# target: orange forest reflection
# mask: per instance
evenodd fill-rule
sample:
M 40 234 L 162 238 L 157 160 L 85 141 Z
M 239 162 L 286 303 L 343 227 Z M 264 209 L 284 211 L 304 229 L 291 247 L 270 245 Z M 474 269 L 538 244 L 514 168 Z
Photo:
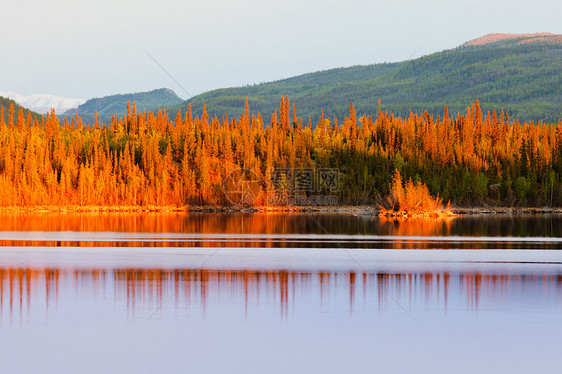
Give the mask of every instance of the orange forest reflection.
M 255 234 L 329 233 L 336 234 L 370 234 L 404 236 L 437 236 L 450 235 L 452 225 L 456 218 L 451 217 L 431 218 L 374 217 L 370 216 L 356 217 L 351 215 L 288 213 L 219 214 L 179 213 L 62 213 L 36 214 L 0 213 L 0 231 L 39 231 L 46 232 L 69 231 L 92 232 L 112 232 L 196 233 Z
M 383 216 L 378 219 L 379 230 L 383 235 L 402 236 L 444 236 L 451 235 L 451 226 L 455 218 L 453 217 L 429 218 L 413 218 L 391 217 L 385 217 Z
M 249 306 L 257 306 L 261 303 L 275 305 L 282 316 L 287 316 L 292 308 L 305 300 L 317 299 L 320 305 L 326 304 L 338 294 L 347 300 L 347 308 L 353 313 L 357 305 L 371 304 L 380 311 L 390 310 L 398 304 L 405 309 L 430 308 L 447 312 L 451 297 L 455 298 L 456 307 L 469 311 L 478 311 L 482 301 L 489 303 L 501 303 L 509 298 L 510 290 L 519 292 L 527 290 L 534 295 L 538 294 L 562 303 L 562 275 L 520 275 L 465 273 L 456 274 L 440 273 L 371 274 L 367 273 L 315 273 L 284 271 L 235 271 L 200 269 L 171 270 L 155 269 L 115 269 L 77 270 L 16 268 L 0 268 L 0 315 L 3 320 L 17 316 L 22 317 L 31 312 L 33 308 L 46 308 L 46 312 L 58 305 L 61 291 L 91 296 L 96 300 L 104 298 L 122 306 L 126 312 L 158 310 L 162 308 L 183 308 L 194 306 L 204 311 L 209 303 L 224 299 L 229 303 L 235 300 L 247 310 Z
M 111 213 L 51 213 L 47 214 L 27 213 L 0 213 L 0 231 L 37 231 L 48 232 L 69 231 L 92 232 L 133 232 L 178 233 L 195 232 L 199 233 L 272 234 L 306 233 L 357 234 L 433 236 L 461 235 L 480 236 L 562 236 L 562 221 L 558 215 L 524 216 L 487 216 L 483 215 L 458 218 L 426 219 L 403 219 L 391 217 L 354 216 L 350 214 L 262 213 L 245 214 L 239 213 L 230 214 L 180 213 L 135 213 L 131 212 Z
M 525 247 L 526 243 L 515 240 L 489 241 L 484 237 L 562 237 L 562 216 L 518 217 L 503 216 L 426 219 L 428 218 L 408 219 L 339 214 L 320 214 L 256 213 L 252 214 L 158 213 L 67 213 L 63 214 L 0 214 L 0 247 L 178 247 L 192 247 L 317 248 L 433 249 L 515 249 Z M 543 241 L 535 244 L 536 248 L 547 249 L 561 249 L 562 243 L 554 241 Z M 449 236 L 474 237 L 472 241 L 445 240 Z M 15 233 L 32 231 L 34 235 L 20 235 Z

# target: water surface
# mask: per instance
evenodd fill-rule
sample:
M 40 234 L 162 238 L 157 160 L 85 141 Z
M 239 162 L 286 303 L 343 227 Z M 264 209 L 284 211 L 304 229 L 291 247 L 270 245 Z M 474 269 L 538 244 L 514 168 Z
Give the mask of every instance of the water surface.
M 328 372 L 373 371 L 396 372 L 558 372 L 562 359 L 557 355 L 562 328 L 562 222 L 561 216 L 473 217 L 441 221 L 418 221 L 380 220 L 370 216 L 265 214 L 246 215 L 196 214 L 0 215 L 0 357 L 3 373 L 54 372 Z

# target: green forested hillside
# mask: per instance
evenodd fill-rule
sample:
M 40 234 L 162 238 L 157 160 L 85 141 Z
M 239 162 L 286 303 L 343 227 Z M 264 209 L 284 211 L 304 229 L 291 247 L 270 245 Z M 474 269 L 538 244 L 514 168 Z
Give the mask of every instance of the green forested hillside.
M 96 112 L 106 121 L 110 119 L 112 115 L 116 112 L 119 117 L 127 112 L 127 102 L 131 103 L 135 102 L 136 107 L 139 111 L 143 109 L 150 110 L 154 110 L 162 107 L 178 105 L 184 101 L 176 95 L 171 89 L 163 88 L 147 92 L 124 94 L 120 94 L 91 99 L 87 101 L 76 109 L 69 110 L 64 114 L 71 115 L 75 115 L 77 110 L 79 115 L 85 120 L 91 120 Z
M 297 115 L 318 120 L 320 106 L 327 116 L 343 118 L 347 113 L 350 101 L 353 101 L 358 113 L 377 113 L 379 98 L 385 109 L 406 117 L 410 111 L 418 112 L 427 111 L 435 115 L 442 112 L 444 106 L 448 105 L 451 112 L 465 112 L 468 105 L 478 98 L 484 110 L 503 109 L 522 120 L 528 120 L 556 122 L 562 117 L 562 39 L 557 35 L 536 37 L 523 37 L 481 45 L 466 45 L 405 62 L 341 68 L 303 75 L 270 83 L 234 88 L 217 89 L 194 97 L 179 107 L 186 109 L 191 102 L 193 113 L 200 114 L 205 103 L 208 113 L 220 115 L 226 113 L 238 115 L 244 106 L 244 98 L 248 96 L 251 112 L 272 113 L 278 106 L 281 95 L 288 95 L 297 106 Z
M 3 120 L 6 125 L 10 124 L 8 118 L 9 114 L 9 109 L 11 104 L 13 104 L 14 110 L 14 114 L 12 118 L 17 122 L 17 117 L 21 106 L 11 99 L 0 96 L 0 105 L 3 109 Z M 26 120 L 29 113 L 33 119 L 37 119 L 40 123 L 41 121 L 42 115 L 41 115 L 26 108 L 23 108 L 23 113 Z

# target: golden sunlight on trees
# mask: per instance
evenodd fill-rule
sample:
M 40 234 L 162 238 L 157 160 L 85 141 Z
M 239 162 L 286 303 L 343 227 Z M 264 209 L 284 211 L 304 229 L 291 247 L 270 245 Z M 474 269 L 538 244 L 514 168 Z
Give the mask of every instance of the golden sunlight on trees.
M 450 208 L 450 202 L 443 208 L 442 200 L 438 197 L 433 197 L 430 193 L 426 185 L 419 181 L 414 184 L 411 179 L 404 186 L 400 172 L 396 168 L 390 188 L 390 194 L 387 198 L 388 208 L 379 205 L 380 214 L 387 216 L 426 216 L 430 217 L 443 216 L 448 216 L 453 215 Z
M 340 204 L 378 204 L 381 197 L 391 194 L 389 184 L 394 174 L 393 207 L 415 207 L 421 198 L 423 208 L 437 202 L 429 199 L 430 193 L 461 206 L 486 204 L 546 206 L 562 204 L 562 123 L 522 123 L 503 112 L 482 113 L 477 101 L 463 113 L 450 114 L 446 106 L 442 116 L 433 117 L 427 113 L 401 118 L 380 109 L 375 115 L 358 113 L 352 102 L 349 106 L 349 115 L 344 119 L 322 117 L 316 124 L 298 117 L 293 103 L 285 96 L 280 99 L 280 108 L 267 119 L 251 113 L 247 100 L 244 113 L 238 117 L 209 115 L 204 108 L 202 116 L 193 116 L 191 109 L 169 116 L 164 109 L 157 112 L 138 111 L 133 102 L 122 119 L 114 115 L 106 124 L 97 116 L 92 124 L 76 116 L 58 118 L 53 111 L 40 119 L 33 119 L 12 107 L 2 109 L 6 118 L 0 122 L 0 207 L 52 206 L 57 207 L 157 206 L 180 207 L 191 205 L 230 204 L 224 195 L 223 184 L 228 174 L 238 169 L 247 170 L 258 177 L 264 190 L 270 183 L 275 169 L 337 169 L 340 174 L 337 190 L 330 192 L 336 195 Z M 401 191 L 397 179 L 399 175 L 408 181 Z M 267 205 L 267 193 L 254 204 Z

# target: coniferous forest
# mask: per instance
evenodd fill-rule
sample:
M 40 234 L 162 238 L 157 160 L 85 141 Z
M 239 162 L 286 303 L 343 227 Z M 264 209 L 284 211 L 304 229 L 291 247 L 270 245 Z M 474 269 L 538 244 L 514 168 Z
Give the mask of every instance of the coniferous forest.
M 477 100 L 462 113 L 449 113 L 446 106 L 439 116 L 413 112 L 407 117 L 397 117 L 381 108 L 375 113 L 357 114 L 351 102 L 348 116 L 341 119 L 324 117 L 319 107 L 320 119 L 317 123 L 297 117 L 288 97 L 281 97 L 279 110 L 268 117 L 250 113 L 247 101 L 244 113 L 237 117 L 209 117 L 204 109 L 202 116 L 194 116 L 190 108 L 184 113 L 170 116 L 164 111 L 139 113 L 132 102 L 122 119 L 114 115 L 109 124 L 97 119 L 87 123 L 77 116 L 60 119 L 53 113 L 38 119 L 12 107 L 0 114 L 0 206 L 146 206 L 227 205 L 222 185 L 228 173 L 240 168 L 253 171 L 264 187 L 271 181 L 273 169 L 310 169 L 335 168 L 340 172 L 336 194 L 340 204 L 375 204 L 389 193 L 389 185 L 396 170 L 407 180 L 425 183 L 431 192 L 458 206 L 500 205 L 509 206 L 558 206 L 562 204 L 562 121 L 553 124 L 521 122 L 502 111 L 482 112 Z M 263 198 L 254 202 L 263 206 L 268 202 Z
M 310 73 L 273 82 L 212 90 L 193 97 L 188 100 L 195 114 L 201 115 L 204 103 L 209 113 L 232 113 L 238 115 L 243 113 L 244 97 L 248 97 L 251 108 L 264 114 L 272 113 L 276 109 L 280 95 L 289 95 L 292 101 L 297 103 L 297 114 L 307 118 L 311 116 L 316 123 L 319 119 L 319 108 L 323 107 L 326 116 L 343 118 L 348 114 L 348 102 L 353 101 L 358 113 L 376 113 L 378 99 L 382 100 L 386 109 L 397 115 L 408 117 L 410 110 L 419 113 L 427 112 L 434 116 L 441 114 L 446 104 L 452 113 L 464 112 L 466 106 L 478 98 L 483 111 L 504 108 L 512 117 L 526 120 L 556 122 L 560 119 L 562 90 L 562 35 L 541 36 L 528 35 L 474 46 L 470 42 L 460 47 L 401 62 L 349 67 Z M 180 106 L 186 111 L 187 102 Z

